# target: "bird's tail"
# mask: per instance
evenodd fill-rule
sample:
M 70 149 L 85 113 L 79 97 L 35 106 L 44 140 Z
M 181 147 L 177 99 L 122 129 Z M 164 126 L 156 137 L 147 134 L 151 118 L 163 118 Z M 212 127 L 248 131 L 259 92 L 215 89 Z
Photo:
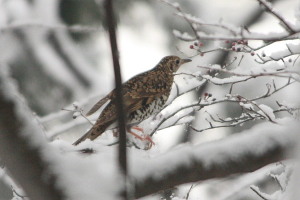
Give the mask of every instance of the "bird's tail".
M 78 145 L 79 144 L 87 139 L 93 140 L 95 139 L 103 133 L 109 125 L 110 124 L 103 124 L 105 125 L 95 126 L 95 125 L 86 133 L 76 141 L 72 144 L 74 145 Z

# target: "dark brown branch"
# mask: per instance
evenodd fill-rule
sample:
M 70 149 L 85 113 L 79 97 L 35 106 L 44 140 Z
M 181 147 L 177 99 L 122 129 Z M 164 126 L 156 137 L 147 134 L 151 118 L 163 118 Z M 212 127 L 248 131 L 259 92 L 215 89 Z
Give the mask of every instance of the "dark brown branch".
M 41 154 L 42 145 L 30 140 L 35 140 L 37 139 L 29 136 L 38 134 L 42 135 L 42 132 L 39 126 L 35 124 L 32 116 L 29 110 L 17 95 L 17 91 L 12 85 L 12 81 L 2 73 L 0 71 L 0 150 L 0 154 L 1 160 L 5 165 L 11 175 L 22 188 L 31 200 L 60 200 L 64 199 L 63 191 L 57 188 L 56 181 L 56 175 L 52 173 L 49 168 L 50 164 L 44 160 Z M 1 66 L 2 69 L 5 66 Z
M 122 81 L 120 69 L 119 58 L 119 54 L 116 37 L 116 32 L 115 28 L 116 24 L 114 17 L 113 4 L 113 0 L 106 0 L 105 3 L 106 16 L 106 20 L 108 28 L 111 47 L 112 56 L 114 68 L 116 91 L 117 102 L 116 103 L 118 115 L 119 137 L 119 164 L 122 172 L 124 176 L 124 190 L 121 195 L 123 199 L 128 199 L 128 196 L 126 188 L 127 174 L 127 163 L 126 140 L 126 132 L 125 128 L 126 124 L 125 119 L 125 113 L 123 104 L 122 89 Z

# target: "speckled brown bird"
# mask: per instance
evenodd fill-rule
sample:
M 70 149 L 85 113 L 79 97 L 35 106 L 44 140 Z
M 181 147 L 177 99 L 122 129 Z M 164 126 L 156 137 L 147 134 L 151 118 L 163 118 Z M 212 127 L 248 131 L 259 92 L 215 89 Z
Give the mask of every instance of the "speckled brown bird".
M 166 56 L 152 69 L 143 73 L 139 74 L 122 84 L 122 91 L 124 107 L 127 114 L 127 131 L 136 137 L 142 140 L 146 139 L 152 142 L 150 137 L 143 138 L 131 131 L 131 127 L 141 131 L 143 130 L 135 126 L 151 116 L 160 112 L 169 97 L 174 78 L 174 74 L 182 64 L 192 61 L 189 59 L 182 59 L 176 56 Z M 91 129 L 74 143 L 75 146 L 87 139 L 94 140 L 105 131 L 116 126 L 117 117 L 116 98 L 116 92 L 115 89 L 94 105 L 86 115 L 90 115 L 94 113 L 104 105 L 108 101 L 110 101 L 105 108 L 104 108 L 96 122 Z

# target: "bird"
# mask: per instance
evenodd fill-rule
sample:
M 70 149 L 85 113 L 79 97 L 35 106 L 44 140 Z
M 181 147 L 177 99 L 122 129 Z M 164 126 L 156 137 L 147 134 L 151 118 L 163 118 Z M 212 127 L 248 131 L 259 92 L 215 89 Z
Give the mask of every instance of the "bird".
M 137 75 L 122 84 L 121 88 L 123 100 L 124 109 L 126 113 L 125 117 L 127 123 L 126 128 L 129 133 L 142 140 L 147 140 L 154 144 L 149 135 L 144 138 L 131 131 L 132 128 L 143 132 L 143 129 L 136 125 L 154 115 L 159 113 L 165 105 L 170 94 L 174 78 L 174 73 L 178 70 L 181 65 L 193 61 L 190 59 L 182 59 L 177 56 L 172 55 L 162 58 L 160 61 L 155 67 L 147 71 Z M 86 116 L 92 115 L 106 103 L 106 106 L 100 114 L 94 125 L 81 137 L 72 144 L 76 146 L 87 139 L 94 140 L 107 130 L 114 128 L 116 128 L 117 118 L 117 106 L 116 89 L 114 89 L 95 104 L 86 114 Z

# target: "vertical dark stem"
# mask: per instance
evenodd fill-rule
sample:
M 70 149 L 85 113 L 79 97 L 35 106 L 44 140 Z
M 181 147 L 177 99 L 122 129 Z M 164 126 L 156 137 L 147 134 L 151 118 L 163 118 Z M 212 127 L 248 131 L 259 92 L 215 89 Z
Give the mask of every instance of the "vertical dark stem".
M 127 166 L 126 143 L 125 118 L 123 102 L 121 87 L 122 83 L 120 68 L 119 59 L 119 54 L 118 50 L 116 37 L 115 22 L 113 10 L 113 0 L 105 0 L 106 20 L 108 29 L 111 47 L 112 56 L 114 68 L 115 81 L 116 89 L 116 96 L 118 100 L 116 103 L 117 103 L 118 118 L 119 130 L 119 164 L 122 172 L 124 176 L 124 193 L 122 193 L 123 200 L 124 199 L 128 199 L 127 196 L 126 184 L 127 174 Z

